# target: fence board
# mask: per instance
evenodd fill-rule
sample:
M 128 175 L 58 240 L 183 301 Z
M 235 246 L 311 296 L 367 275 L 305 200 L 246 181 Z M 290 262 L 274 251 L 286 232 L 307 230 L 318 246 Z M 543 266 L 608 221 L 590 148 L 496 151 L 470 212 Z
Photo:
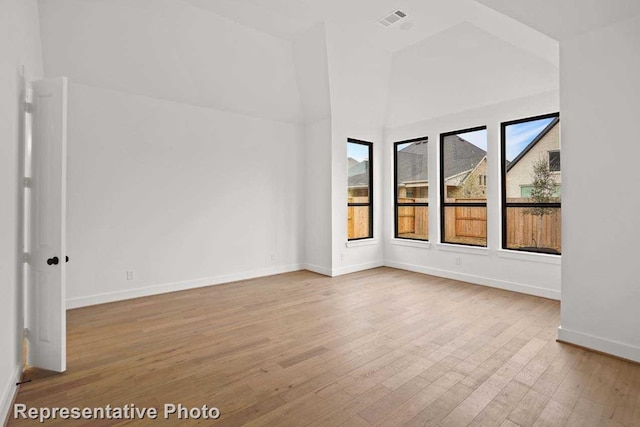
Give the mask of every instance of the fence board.
M 348 239 L 368 237 L 369 233 L 369 206 L 348 206 L 347 211 L 348 217 L 347 219 Z M 368 197 L 348 197 L 348 203 L 364 203 L 368 202 Z
M 428 207 L 422 206 L 398 206 L 398 235 L 411 235 L 423 237 L 423 238 L 428 236 Z M 416 201 L 416 199 L 401 198 L 397 201 L 400 203 L 412 203 Z
M 528 213 L 522 208 L 507 208 L 507 247 L 511 248 L 530 247 L 550 248 L 561 252 L 561 209 L 554 209 L 552 214 L 543 216 L 542 221 L 542 234 L 539 243 L 540 217 Z M 445 241 L 455 241 L 467 239 L 487 239 L 487 215 L 486 208 L 480 207 L 455 206 L 445 208 Z M 398 210 L 398 235 L 406 235 L 428 236 L 428 208 L 424 208 L 409 206 L 400 206 Z M 368 207 L 348 207 L 348 238 L 367 237 L 369 230 L 369 223 Z M 349 198 L 352 203 L 366 202 L 367 198 Z M 398 199 L 402 203 L 413 203 L 416 199 Z M 522 202 L 528 199 L 509 199 L 509 202 Z
M 551 214 L 542 216 L 542 224 L 540 224 L 540 217 L 527 212 L 525 208 L 507 208 L 507 247 L 512 248 L 531 247 L 549 248 L 561 252 L 561 209 L 553 209 Z M 542 234 L 539 233 L 542 227 Z

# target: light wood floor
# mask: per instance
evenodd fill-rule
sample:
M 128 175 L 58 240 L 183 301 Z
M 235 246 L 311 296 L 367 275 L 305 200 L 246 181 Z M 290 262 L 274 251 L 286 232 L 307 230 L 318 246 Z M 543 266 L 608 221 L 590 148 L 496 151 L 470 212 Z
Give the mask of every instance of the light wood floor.
M 60 376 L 31 371 L 28 375 L 34 382 L 22 386 L 16 401 L 33 407 L 122 405 L 161 407 L 167 401 L 190 406 L 217 406 L 223 414 L 218 422 L 200 421 L 199 425 L 228 426 L 326 426 L 477 425 L 500 426 L 561 425 L 582 426 L 640 426 L 640 366 L 555 342 L 559 319 L 559 302 L 388 268 L 381 268 L 331 279 L 306 271 L 73 310 L 68 313 L 68 371 Z M 158 423 L 135 421 L 135 425 Z

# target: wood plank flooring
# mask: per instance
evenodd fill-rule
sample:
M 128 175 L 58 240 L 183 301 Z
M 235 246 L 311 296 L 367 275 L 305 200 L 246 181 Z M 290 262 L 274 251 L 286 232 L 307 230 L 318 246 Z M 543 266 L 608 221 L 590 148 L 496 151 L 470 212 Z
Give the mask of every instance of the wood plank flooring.
M 33 370 L 26 375 L 34 381 L 22 386 L 15 402 L 37 407 L 67 406 L 72 407 L 120 406 L 133 403 L 138 407 L 161 407 L 165 403 L 218 406 L 222 414 L 221 419 L 192 421 L 193 425 L 236 426 L 548 426 L 640 426 L 640 365 L 555 342 L 559 316 L 559 302 L 385 267 L 335 278 L 329 278 L 305 271 L 73 310 L 68 312 L 68 372 L 54 375 Z M 130 425 L 157 425 L 158 421 L 129 421 Z M 76 425 L 113 425 L 113 422 L 83 422 Z M 11 420 L 9 426 L 40 423 Z M 64 425 L 73 422 L 57 420 L 44 425 Z

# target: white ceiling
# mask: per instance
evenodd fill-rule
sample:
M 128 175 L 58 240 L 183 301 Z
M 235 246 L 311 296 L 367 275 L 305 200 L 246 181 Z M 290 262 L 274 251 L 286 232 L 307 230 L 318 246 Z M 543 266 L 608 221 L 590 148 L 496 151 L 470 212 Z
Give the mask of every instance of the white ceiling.
M 220 14 L 243 24 L 278 37 L 292 39 L 304 31 L 324 21 L 341 25 L 359 38 L 367 40 L 373 45 L 390 52 L 400 51 L 433 35 L 466 21 L 471 22 L 475 25 L 510 43 L 517 43 L 520 47 L 533 53 L 556 65 L 558 54 L 557 43 L 542 34 L 516 22 L 512 19 L 472 0 L 321 0 L 181 0 L 192 5 Z M 398 25 L 386 28 L 379 25 L 377 21 L 398 8 L 409 15 L 400 22 L 411 24 L 411 28 L 407 30 Z
M 619 21 L 640 14 L 640 0 L 505 0 L 476 0 L 541 32 L 559 41 L 565 40 L 578 35 Z
M 389 91 L 387 118 L 387 127 L 400 126 L 427 119 L 529 96 L 558 89 L 558 69 L 553 65 L 516 47 L 470 23 L 461 23 L 394 55 Z
M 294 47 L 323 23 L 334 34 L 332 47 L 353 41 L 368 43 L 369 54 L 361 65 L 349 60 L 352 55 L 341 55 L 333 48 L 332 69 L 357 69 L 357 82 L 368 80 L 364 72 L 387 77 L 388 85 L 376 76 L 374 87 L 388 90 L 387 124 L 396 125 L 551 90 L 557 89 L 558 63 L 558 41 L 473 0 L 97 0 L 40 0 L 41 30 L 46 75 L 66 75 L 76 82 L 186 103 L 292 122 L 299 122 L 327 114 L 326 95 L 318 96 L 317 92 L 328 91 L 328 83 L 305 82 L 305 69 L 326 61 L 327 48 L 317 40 L 301 45 L 314 48 L 312 53 Z M 379 19 L 398 8 L 407 13 L 411 28 L 383 27 L 378 24 Z M 323 108 L 305 113 L 309 89 L 323 101 Z M 386 62 L 392 70 L 390 77 L 379 63 Z M 350 87 L 339 90 L 351 95 Z M 331 92 L 339 85 L 334 80 Z

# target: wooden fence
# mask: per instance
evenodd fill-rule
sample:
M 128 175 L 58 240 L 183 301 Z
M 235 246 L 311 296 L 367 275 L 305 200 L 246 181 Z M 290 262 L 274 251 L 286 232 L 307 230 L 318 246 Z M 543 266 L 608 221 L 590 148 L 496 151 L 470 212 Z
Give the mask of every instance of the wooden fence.
M 542 216 L 542 233 L 540 237 L 540 217 L 532 214 L 523 208 L 508 208 L 507 213 L 507 248 L 534 247 L 549 248 L 561 252 L 561 216 L 560 209 L 552 209 L 551 214 Z M 486 244 L 487 232 L 487 210 L 483 207 L 473 207 L 458 206 L 445 208 L 445 241 L 457 243 Z M 427 237 L 429 232 L 428 207 L 400 206 L 398 210 L 398 234 L 402 237 Z M 369 216 L 368 207 L 348 207 L 348 238 L 368 237 L 369 229 Z M 349 198 L 352 203 L 366 202 L 368 198 Z M 412 202 L 416 199 L 398 199 L 402 203 Z M 509 202 L 527 201 L 525 199 L 509 199 Z
M 398 209 L 398 235 L 405 237 L 413 237 L 428 238 L 428 207 L 400 206 Z M 416 199 L 407 199 L 401 198 L 397 201 L 401 203 L 412 203 L 416 201 Z
M 347 210 L 348 218 L 348 238 L 351 239 L 367 237 L 369 234 L 369 206 L 348 206 Z M 364 203 L 368 202 L 368 197 L 352 197 L 348 199 L 348 203 Z
M 540 222 L 540 216 L 531 214 L 524 208 L 507 208 L 507 247 L 511 248 L 532 247 L 548 248 L 560 252 L 561 250 L 561 209 L 550 209 L 548 215 L 542 216 L 542 222 Z M 526 202 L 528 199 L 509 199 L 508 202 Z M 540 235 L 540 226 L 543 232 Z
M 475 207 L 455 206 L 455 207 L 445 207 L 445 241 L 450 242 L 459 243 L 478 244 L 482 245 L 486 244 L 487 230 L 487 221 L 486 208 L 482 207 Z

